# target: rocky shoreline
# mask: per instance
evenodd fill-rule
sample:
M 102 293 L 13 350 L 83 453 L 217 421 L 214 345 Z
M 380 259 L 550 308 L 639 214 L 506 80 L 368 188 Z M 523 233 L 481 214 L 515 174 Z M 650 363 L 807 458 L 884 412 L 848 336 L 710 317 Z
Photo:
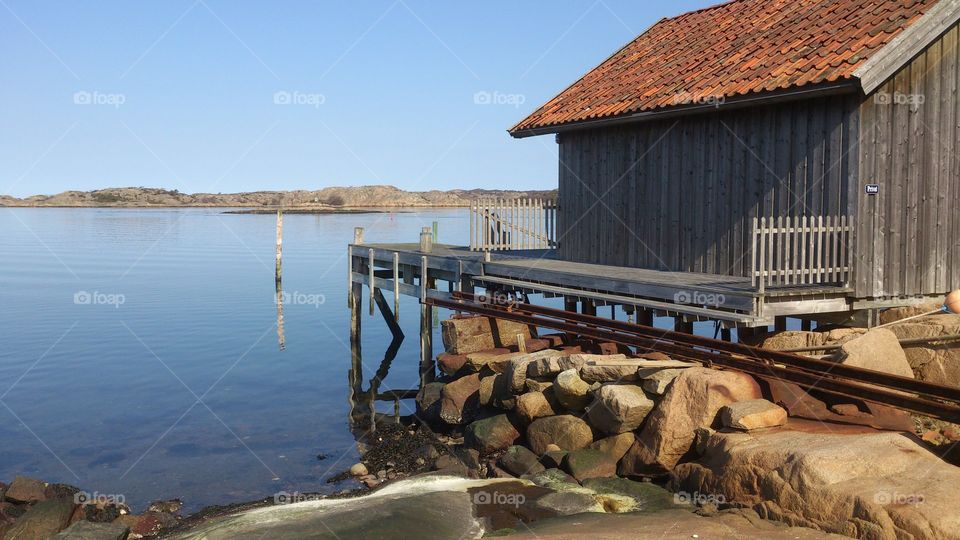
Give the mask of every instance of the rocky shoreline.
M 52 207 L 63 208 L 86 207 L 137 208 L 202 207 L 257 208 L 275 210 L 280 207 L 289 210 L 298 209 L 314 212 L 369 208 L 443 208 L 468 207 L 473 200 L 482 197 L 515 198 L 523 197 L 553 199 L 557 196 L 556 190 L 507 190 L 473 189 L 436 190 L 419 192 L 407 191 L 388 185 L 370 185 L 372 186 L 330 187 L 316 190 L 264 191 L 233 193 L 182 193 L 177 190 L 141 187 L 108 188 L 90 191 L 68 191 L 53 195 L 37 195 L 21 198 L 0 194 L 0 207 Z
M 960 478 L 957 426 L 750 375 L 678 361 L 658 352 L 641 354 L 621 346 L 564 335 L 541 335 L 521 324 L 478 317 L 456 317 L 441 323 L 446 351 L 438 356 L 439 379 L 420 388 L 416 415 L 393 419 L 382 417 L 358 439 L 363 459 L 327 482 L 348 487 L 333 495 L 282 493 L 251 503 L 209 508 L 181 518 L 179 501 L 158 501 L 136 515 L 121 501 L 19 476 L 10 485 L 0 484 L 0 538 L 124 539 L 153 538 L 301 538 L 348 538 L 362 530 L 365 537 L 395 538 L 397 528 L 437 522 L 417 533 L 424 538 L 491 535 L 543 538 L 577 538 L 584 522 L 593 536 L 613 538 L 626 533 L 659 536 L 668 525 L 693 534 L 730 534 L 744 538 L 960 538 L 960 514 L 953 501 Z M 946 335 L 960 328 L 960 315 L 939 315 L 878 329 L 839 328 L 771 334 L 760 343 L 771 350 L 837 345 L 836 362 L 956 385 L 951 372 L 956 349 L 939 345 L 899 347 L 897 336 Z M 888 322 L 914 313 L 907 309 L 885 315 Z

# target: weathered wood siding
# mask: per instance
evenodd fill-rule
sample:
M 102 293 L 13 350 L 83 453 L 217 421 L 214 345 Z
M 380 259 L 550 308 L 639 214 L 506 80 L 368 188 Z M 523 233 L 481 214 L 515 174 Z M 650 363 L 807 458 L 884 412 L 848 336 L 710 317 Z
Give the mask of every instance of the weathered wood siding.
M 960 156 L 956 153 L 960 131 L 957 91 L 960 74 L 958 67 L 958 28 L 954 26 L 864 101 L 861 107 L 860 185 L 857 190 L 858 207 L 857 296 L 874 298 L 945 293 L 960 286 L 960 217 L 956 214 L 960 195 Z M 865 184 L 880 184 L 879 195 L 866 195 L 864 191 Z
M 851 140 L 857 139 L 859 97 L 849 94 L 597 129 L 564 133 L 560 139 L 559 185 L 562 203 L 558 219 L 559 256 L 566 260 L 666 270 L 700 272 L 746 276 L 750 269 L 750 225 L 753 217 L 840 215 L 852 213 L 855 195 L 850 192 L 857 176 L 857 151 L 848 151 Z

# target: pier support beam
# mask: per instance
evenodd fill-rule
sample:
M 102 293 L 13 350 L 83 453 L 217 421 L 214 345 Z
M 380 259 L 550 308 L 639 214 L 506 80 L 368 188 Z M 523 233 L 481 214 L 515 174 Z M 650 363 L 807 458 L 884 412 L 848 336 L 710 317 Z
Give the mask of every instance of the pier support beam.
M 775 331 L 782 332 L 787 330 L 787 318 L 784 316 L 776 316 L 775 319 Z
M 433 307 L 425 303 L 421 303 L 420 308 L 420 371 L 421 385 L 433 382 L 435 378 L 435 373 L 433 361 L 433 331 L 432 327 L 433 311 Z
M 683 317 L 678 316 L 674 318 L 674 331 L 689 334 L 693 334 L 693 323 L 684 321 Z
M 653 326 L 654 318 L 653 311 L 646 309 L 638 308 L 636 311 L 636 320 L 637 324 L 645 326 Z

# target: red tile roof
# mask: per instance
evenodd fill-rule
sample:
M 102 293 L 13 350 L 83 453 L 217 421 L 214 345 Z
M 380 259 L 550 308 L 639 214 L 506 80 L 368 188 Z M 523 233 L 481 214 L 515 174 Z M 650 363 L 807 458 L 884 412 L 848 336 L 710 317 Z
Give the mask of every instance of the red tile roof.
M 511 133 L 665 108 L 685 104 L 707 102 L 758 93 L 853 79 L 855 69 L 933 6 L 937 0 L 735 0 L 660 21 L 511 129 Z

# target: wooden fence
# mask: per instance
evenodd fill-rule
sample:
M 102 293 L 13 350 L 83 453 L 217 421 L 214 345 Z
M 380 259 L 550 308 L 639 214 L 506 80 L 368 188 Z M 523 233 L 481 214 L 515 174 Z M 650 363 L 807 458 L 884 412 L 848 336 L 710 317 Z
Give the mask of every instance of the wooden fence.
M 474 251 L 491 251 L 537 249 L 551 249 L 557 246 L 556 229 L 558 206 L 556 201 L 542 199 L 522 198 L 513 199 L 477 199 L 472 204 L 470 214 L 470 249 Z
M 853 227 L 852 218 L 845 216 L 818 216 L 753 218 L 751 283 L 762 293 L 768 287 L 800 286 L 817 284 L 847 286 L 852 280 Z

